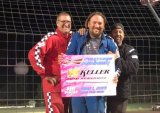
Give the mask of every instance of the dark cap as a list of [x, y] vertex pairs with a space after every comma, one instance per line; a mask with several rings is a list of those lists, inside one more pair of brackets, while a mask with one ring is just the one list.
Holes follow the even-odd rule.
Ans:
[[120, 23], [116, 23], [111, 26], [111, 31], [115, 29], [122, 29], [124, 32], [124, 26]]

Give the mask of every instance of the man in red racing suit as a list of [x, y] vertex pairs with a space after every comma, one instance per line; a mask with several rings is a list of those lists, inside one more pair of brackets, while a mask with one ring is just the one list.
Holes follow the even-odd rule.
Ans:
[[[33, 68], [41, 78], [45, 103], [46, 109], [46, 113], [64, 113], [64, 110], [66, 110], [65, 113], [69, 112], [68, 111], [68, 109], [64, 108], [64, 106], [61, 95], [60, 73], [60, 66], [58, 62], [58, 55], [62, 54], [60, 53], [65, 53], [71, 36], [70, 34], [71, 26], [71, 17], [68, 13], [64, 12], [62, 12], [58, 14], [56, 22], [57, 28], [55, 32], [53, 32], [49, 33], [42, 38], [29, 52], [28, 56], [30, 63], [31, 64]], [[68, 105], [70, 103], [67, 103], [64, 105]]]

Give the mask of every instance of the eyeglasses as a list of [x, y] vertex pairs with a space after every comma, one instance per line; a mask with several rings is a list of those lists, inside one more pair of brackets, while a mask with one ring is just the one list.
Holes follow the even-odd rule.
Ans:
[[58, 20], [59, 22], [66, 23], [71, 23], [71, 21], [63, 20]]

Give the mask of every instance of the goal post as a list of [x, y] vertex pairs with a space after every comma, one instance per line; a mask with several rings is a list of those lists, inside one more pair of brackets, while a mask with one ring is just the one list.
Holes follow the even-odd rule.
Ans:
[[140, 0], [141, 4], [145, 6], [149, 6], [148, 7], [152, 13], [154, 17], [159, 25], [160, 27], [160, 18], [159, 18], [157, 13], [156, 12], [153, 7], [154, 6], [158, 5], [160, 2], [160, 0]]
[[145, 6], [149, 6], [147, 5], [150, 4], [153, 6], [158, 5], [160, 2], [160, 0], [140, 0], [141, 4]]

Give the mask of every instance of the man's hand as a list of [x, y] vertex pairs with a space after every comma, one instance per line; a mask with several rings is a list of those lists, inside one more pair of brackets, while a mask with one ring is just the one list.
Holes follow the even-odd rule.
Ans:
[[115, 55], [115, 59], [119, 58], [120, 56], [118, 49], [116, 49]]
[[113, 84], [114, 82], [117, 87], [118, 79], [118, 75], [116, 74], [113, 79]]
[[77, 31], [81, 34], [79, 35], [84, 35], [87, 30], [88, 29], [82, 28], [81, 28]]
[[117, 58], [117, 54], [115, 54], [110, 51], [109, 50], [107, 54], [113, 54], [114, 56], [114, 60], [118, 59]]
[[62, 53], [58, 55], [58, 64], [61, 64], [62, 62], [63, 56], [66, 54]]
[[48, 82], [54, 86], [58, 83], [58, 80], [54, 77], [45, 77], [45, 78]]
[[113, 81], [116, 85], [118, 82], [118, 75], [115, 75], [113, 79]]

